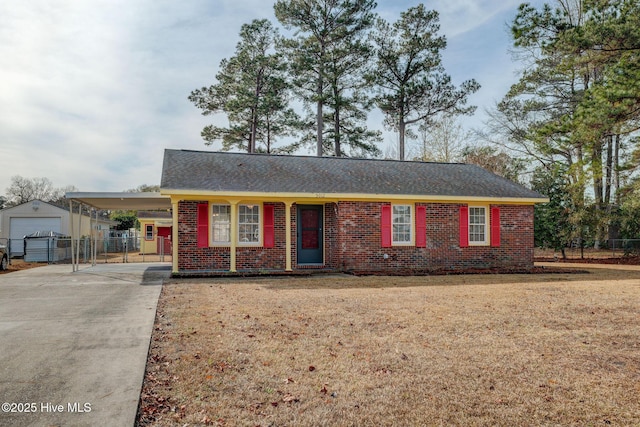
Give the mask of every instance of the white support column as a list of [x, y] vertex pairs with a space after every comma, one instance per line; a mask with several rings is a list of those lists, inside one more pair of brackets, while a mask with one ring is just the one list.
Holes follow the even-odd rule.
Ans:
[[172, 200], [172, 273], [178, 273], [178, 241], [179, 237], [178, 228], [178, 206], [179, 202]]
[[94, 246], [94, 227], [95, 229], [97, 222], [97, 218], [94, 225], [94, 217], [93, 212], [91, 209], [89, 212], [89, 221], [90, 231], [89, 238], [90, 246], [89, 244], [90, 258], [90, 262], [92, 266], [95, 266], [93, 258]]
[[95, 209], [95, 220], [94, 227], [92, 230], [92, 232], [94, 236], [94, 241], [92, 259], [92, 266], [95, 266], [97, 262], [97, 255], [98, 233], [98, 209]]
[[236, 253], [238, 238], [238, 201], [230, 201], [230, 232], [231, 236], [230, 247], [230, 265], [229, 272], [236, 272]]
[[285, 271], [292, 271], [292, 260], [291, 251], [292, 247], [291, 232], [291, 209], [293, 202], [285, 201], [285, 235], [286, 265]]
[[70, 211], [69, 220], [69, 232], [71, 240], [70, 244], [71, 246], [72, 268], [72, 272], [76, 271], [75, 257], [74, 244], [74, 234], [75, 234], [73, 230], [73, 201], [71, 198], [69, 201], [69, 213]]
[[77, 271], [79, 270], [80, 258], [80, 239], [82, 235], [81, 233], [82, 217], [82, 203], [79, 203], [78, 223], [78, 227], [77, 232], [78, 236], [76, 250], [77, 263], [76, 270]]

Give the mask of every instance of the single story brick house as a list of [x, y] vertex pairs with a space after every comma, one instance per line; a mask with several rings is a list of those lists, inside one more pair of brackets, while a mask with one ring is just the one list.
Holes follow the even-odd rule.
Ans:
[[181, 275], [196, 275], [216, 273], [271, 272], [322, 269], [341, 271], [387, 272], [492, 269], [504, 270], [533, 268], [533, 204], [549, 201], [546, 197], [474, 165], [324, 157], [285, 156], [166, 149], [164, 157], [160, 193], [171, 198], [173, 217], [173, 273]]

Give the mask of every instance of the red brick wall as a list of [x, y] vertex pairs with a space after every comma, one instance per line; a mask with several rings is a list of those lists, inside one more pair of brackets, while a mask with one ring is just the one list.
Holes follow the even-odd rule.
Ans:
[[459, 244], [459, 204], [441, 204], [437, 203], [417, 204], [426, 206], [427, 248], [400, 246], [381, 248], [380, 218], [381, 203], [339, 202], [339, 213], [340, 268], [347, 270], [381, 271], [388, 270], [417, 270], [421, 271], [510, 268], [529, 268], [533, 266], [533, 206], [500, 205], [501, 231], [501, 246], [494, 248], [487, 246], [473, 246], [461, 248]]
[[335, 268], [339, 268], [340, 262], [338, 223], [338, 205], [335, 203], [325, 204], [324, 215], [324, 231], [325, 253], [325, 263], [328, 267]]
[[[230, 247], [217, 247], [197, 248], [197, 205], [206, 201], [181, 201], [178, 206], [179, 253], [178, 266], [179, 271], [225, 271], [230, 269]], [[285, 270], [285, 207], [283, 203], [264, 203], [265, 205], [274, 204], [274, 221], [275, 243], [274, 248], [252, 247], [238, 247], [236, 253], [236, 270]]]
[[[373, 202], [341, 202], [324, 204], [324, 232], [325, 266], [350, 271], [416, 270], [421, 271], [502, 268], [529, 268], [533, 266], [533, 206], [500, 205], [501, 231], [501, 246], [494, 248], [487, 246], [474, 246], [459, 248], [459, 204], [447, 203], [425, 203], [426, 210], [427, 248], [405, 247], [382, 248], [380, 230], [380, 207], [385, 203]], [[178, 267], [181, 272], [226, 271], [230, 268], [230, 251], [228, 247], [198, 248], [196, 243], [197, 229], [196, 217], [198, 201], [179, 202], [178, 222], [179, 238], [179, 254]], [[236, 269], [248, 271], [285, 270], [285, 203], [264, 203], [274, 205], [275, 248], [251, 247], [238, 247], [236, 254]], [[296, 204], [291, 207], [291, 219], [292, 265], [294, 269], [303, 267], [296, 265]]]
[[286, 248], [285, 233], [286, 228], [285, 219], [285, 207], [284, 203], [264, 203], [264, 205], [274, 205], [274, 248], [252, 247], [238, 247], [236, 254], [236, 267], [237, 271], [244, 270], [285, 270], [286, 266]]
[[185, 270], [196, 271], [219, 270], [228, 270], [230, 263], [230, 253], [229, 248], [197, 248], [197, 211], [198, 201], [183, 201], [178, 203], [178, 269], [181, 271]]

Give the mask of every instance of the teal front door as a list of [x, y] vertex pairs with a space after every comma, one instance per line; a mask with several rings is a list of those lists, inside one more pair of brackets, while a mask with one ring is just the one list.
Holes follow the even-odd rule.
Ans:
[[297, 210], [297, 264], [323, 264], [323, 205], [298, 205]]

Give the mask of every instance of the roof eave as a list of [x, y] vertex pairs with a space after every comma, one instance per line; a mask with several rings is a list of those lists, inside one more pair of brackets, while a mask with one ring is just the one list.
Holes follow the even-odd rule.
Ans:
[[352, 193], [315, 193], [293, 192], [268, 192], [234, 191], [190, 190], [162, 188], [160, 195], [169, 196], [173, 199], [186, 200], [218, 199], [229, 200], [269, 200], [301, 202], [313, 201], [328, 202], [347, 200], [352, 201], [400, 201], [447, 202], [522, 204], [530, 205], [549, 202], [549, 198], [527, 197], [468, 196], [432, 195], [398, 194]]
[[73, 200], [98, 209], [104, 209], [115, 210], [119, 209], [126, 210], [144, 210], [171, 209], [171, 204], [169, 198], [156, 192], [143, 192], [139, 193], [127, 192], [69, 192], [64, 196], [69, 200]]

